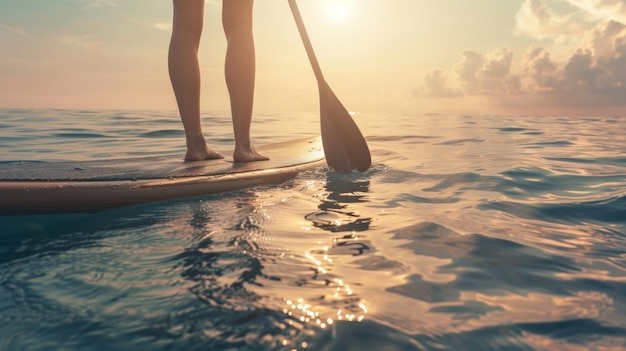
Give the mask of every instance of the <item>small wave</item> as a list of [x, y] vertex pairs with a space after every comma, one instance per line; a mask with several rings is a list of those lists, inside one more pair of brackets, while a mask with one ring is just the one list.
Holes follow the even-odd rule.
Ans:
[[27, 163], [32, 164], [44, 164], [48, 162], [46, 161], [33, 161], [15, 160], [0, 160], [0, 165], [6, 165], [10, 166], [15, 165], [22, 165]]
[[545, 157], [546, 160], [558, 161], [563, 162], [573, 163], [592, 164], [599, 164], [626, 167], [626, 157], [620, 156], [615, 157], [604, 157], [588, 158], [566, 157]]
[[397, 195], [392, 199], [385, 202], [385, 204], [391, 208], [397, 207], [404, 203], [413, 204], [447, 204], [456, 203], [460, 201], [460, 199], [456, 197], [446, 198], [436, 198], [422, 197], [411, 194], [405, 193]]
[[[476, 328], [467, 331], [435, 332], [431, 334], [419, 334], [414, 337], [414, 342], [424, 346], [405, 349], [408, 350], [509, 350], [618, 350], [623, 343], [623, 336], [626, 331], [623, 327], [609, 326], [590, 318], [576, 318], [564, 321], [512, 322]], [[590, 339], [594, 341], [582, 341]]]
[[508, 133], [518, 132], [522, 132], [529, 131], [529, 129], [520, 127], [505, 127], [503, 128], [499, 128], [498, 131]]
[[161, 130], [148, 132], [140, 134], [139, 136], [145, 138], [162, 138], [179, 137], [184, 136], [184, 131], [181, 129], [167, 129], [165, 130]]
[[479, 138], [468, 138], [466, 139], [452, 140], [440, 143], [434, 145], [462, 145], [468, 143], [474, 143], [485, 142], [485, 139]]
[[555, 195], [564, 198], [578, 199], [591, 196], [595, 194], [608, 194], [619, 190], [624, 177], [620, 175], [584, 176], [565, 174], [557, 174], [547, 169], [539, 167], [528, 167], [524, 168], [516, 168], [503, 172], [501, 178], [496, 178], [497, 184], [496, 190], [501, 193], [517, 199], [529, 200], [533, 200], [554, 198]]
[[387, 169], [382, 176], [379, 181], [386, 184], [401, 184], [405, 183], [407, 179], [412, 179], [417, 178], [418, 174], [414, 172], [405, 171], [394, 169]]
[[[470, 172], [464, 172], [466, 173], [461, 173], [445, 175], [443, 181], [432, 187], [426, 188], [422, 191], [433, 192], [438, 192], [460, 184], [474, 184], [477, 189], [483, 189], [492, 188], [495, 179], [494, 177], [479, 175], [481, 174]], [[435, 177], [441, 177], [439, 174]]]
[[313, 223], [315, 227], [332, 232], [350, 232], [365, 231], [369, 229], [371, 222], [371, 218], [356, 218], [352, 220], [346, 220], [346, 218], [339, 219], [342, 217], [328, 211], [322, 211], [309, 214], [305, 218]]
[[90, 139], [103, 138], [107, 138], [107, 136], [103, 134], [97, 133], [92, 133], [82, 132], [80, 133], [58, 133], [54, 134], [54, 137], [60, 138], [81, 139]]
[[542, 203], [534, 204], [519, 203], [510, 201], [497, 201], [483, 202], [476, 207], [482, 210], [495, 210], [505, 212], [520, 218], [539, 220], [557, 223], [569, 223], [582, 224], [591, 222], [604, 224], [608, 223], [619, 224], [626, 224], [626, 196], [610, 196], [603, 199], [583, 202], [563, 203], [550, 203], [546, 204]]
[[550, 147], [554, 146], [554, 147], [575, 145], [575, 144], [569, 141], [563, 140], [556, 140], [558, 141], [540, 142], [539, 142], [527, 144], [527, 146], [532, 147]]
[[430, 136], [408, 135], [402, 136], [398, 135], [390, 136], [382, 136], [372, 135], [367, 137], [367, 141], [374, 142], [399, 142], [401, 141], [407, 144], [413, 144], [420, 143], [418, 144], [424, 143], [428, 141], [428, 139], [435, 139], [440, 137], [434, 136]]

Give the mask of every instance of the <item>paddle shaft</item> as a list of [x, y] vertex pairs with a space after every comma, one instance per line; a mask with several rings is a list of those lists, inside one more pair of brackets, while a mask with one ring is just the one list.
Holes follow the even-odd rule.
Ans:
[[319, 83], [325, 82], [319, 63], [315, 54], [307, 32], [305, 27], [299, 10], [297, 5], [296, 0], [288, 0], [289, 4], [298, 29], [300, 35], [304, 45], [307, 54], [315, 75]]

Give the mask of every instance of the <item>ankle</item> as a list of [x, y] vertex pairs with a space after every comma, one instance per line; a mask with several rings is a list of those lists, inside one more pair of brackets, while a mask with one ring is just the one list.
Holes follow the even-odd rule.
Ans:
[[191, 141], [203, 141], [205, 140], [202, 132], [198, 132], [194, 133], [185, 133], [186, 139], [188, 142]]

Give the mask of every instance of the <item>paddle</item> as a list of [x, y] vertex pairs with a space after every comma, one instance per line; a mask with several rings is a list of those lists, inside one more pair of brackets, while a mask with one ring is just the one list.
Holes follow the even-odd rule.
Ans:
[[368, 169], [371, 164], [371, 158], [368, 146], [358, 127], [346, 109], [332, 91], [323, 76], [295, 0], [289, 0], [289, 4], [318, 83], [320, 99], [320, 116], [322, 141], [327, 164], [338, 172], [349, 172], [355, 169], [362, 172]]

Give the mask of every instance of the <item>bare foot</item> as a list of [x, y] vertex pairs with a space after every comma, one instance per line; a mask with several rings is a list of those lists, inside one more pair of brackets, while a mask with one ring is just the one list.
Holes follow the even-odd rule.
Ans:
[[205, 150], [188, 150], [185, 156], [185, 160], [188, 161], [196, 161], [205, 160], [218, 159], [222, 159], [225, 157], [219, 153], [212, 150], [207, 147], [206, 148]]
[[218, 152], [214, 151], [209, 148], [202, 134], [198, 133], [199, 134], [187, 134], [187, 152], [185, 156], [185, 161], [195, 161], [215, 159], [221, 159], [225, 157]]
[[243, 162], [260, 161], [264, 161], [269, 160], [269, 157], [264, 156], [260, 154], [250, 145], [249, 149], [239, 148], [236, 147], [233, 154], [233, 158], [235, 162]]

